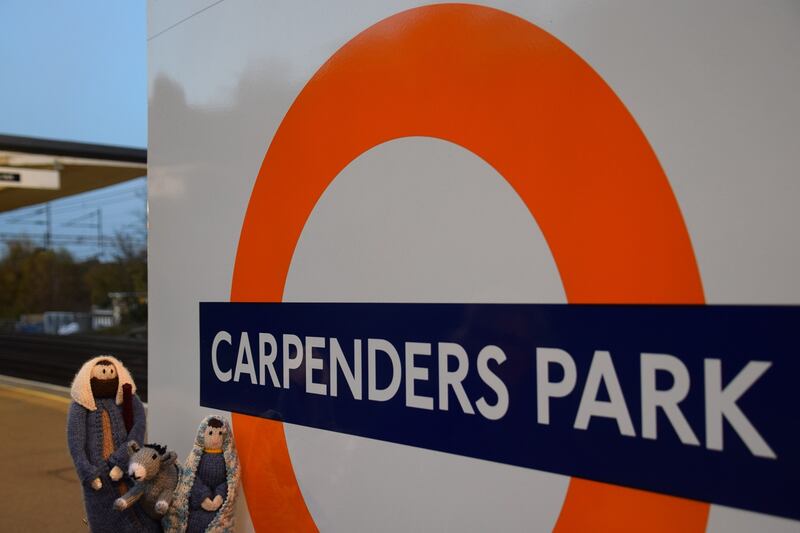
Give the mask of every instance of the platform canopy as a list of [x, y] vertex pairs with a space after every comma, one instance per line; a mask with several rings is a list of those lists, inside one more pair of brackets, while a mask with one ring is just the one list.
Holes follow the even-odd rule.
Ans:
[[104, 187], [146, 175], [147, 149], [73, 142], [16, 136], [0, 135], [0, 213]]

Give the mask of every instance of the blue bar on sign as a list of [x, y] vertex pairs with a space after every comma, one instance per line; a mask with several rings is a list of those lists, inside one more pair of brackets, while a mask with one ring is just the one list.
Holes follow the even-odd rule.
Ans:
[[800, 318], [800, 306], [438, 304], [234, 303], [200, 303], [200, 403], [204, 406], [496, 462], [606, 482], [765, 513], [800, 519], [795, 491], [800, 477], [800, 418], [796, 391], [800, 369], [795, 340]]

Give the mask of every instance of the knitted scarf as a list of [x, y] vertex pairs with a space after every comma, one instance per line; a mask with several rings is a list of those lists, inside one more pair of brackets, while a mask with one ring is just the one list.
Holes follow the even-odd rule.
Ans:
[[171, 533], [185, 533], [188, 524], [189, 508], [189, 497], [194, 482], [197, 469], [204, 451], [204, 435], [210, 419], [215, 418], [222, 421], [225, 429], [225, 434], [223, 444], [223, 453], [227, 474], [227, 494], [223, 503], [207, 528], [205, 533], [232, 533], [234, 529], [234, 504], [240, 476], [239, 462], [231, 429], [227, 420], [221, 417], [213, 415], [205, 418], [199, 426], [196, 440], [179, 474], [179, 480], [174, 495], [174, 499], [169, 511], [162, 522], [165, 531]]

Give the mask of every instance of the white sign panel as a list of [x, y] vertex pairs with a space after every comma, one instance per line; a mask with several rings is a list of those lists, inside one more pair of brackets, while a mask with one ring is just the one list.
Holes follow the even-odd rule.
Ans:
[[43, 189], [60, 189], [60, 175], [58, 171], [54, 170], [49, 170], [33, 169], [14, 167], [0, 167], [0, 187]]
[[[787, 480], [796, 474], [797, 452], [789, 445], [799, 428], [785, 370], [800, 292], [797, 235], [800, 196], [799, 11], [792, 2], [677, 1], [539, 2], [493, 1], [476, 4], [430, 4], [413, 1], [186, 2], [150, 3], [149, 80], [150, 305], [149, 436], [186, 457], [201, 419], [215, 406], [231, 419], [242, 463], [243, 497], [238, 500], [239, 527], [246, 531], [621, 531], [796, 532], [800, 527]], [[729, 342], [734, 334], [773, 331], [768, 342]], [[749, 475], [764, 476], [751, 493], [734, 487]], [[348, 367], [352, 374], [339, 375], [335, 398], [328, 369]], [[372, 372], [370, 340], [374, 351], [391, 370]], [[450, 358], [466, 371], [431, 364]], [[359, 380], [352, 353], [364, 353]], [[579, 330], [585, 350], [569, 336]]]

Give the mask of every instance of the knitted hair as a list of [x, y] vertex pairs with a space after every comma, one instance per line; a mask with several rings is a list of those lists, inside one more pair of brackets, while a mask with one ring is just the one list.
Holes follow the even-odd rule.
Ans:
[[84, 363], [77, 373], [73, 380], [71, 388], [71, 396], [73, 401], [90, 411], [96, 411], [96, 405], [91, 386], [91, 376], [92, 370], [97, 363], [102, 360], [106, 360], [112, 363], [115, 367], [118, 378], [118, 386], [115, 400], [117, 405], [123, 404], [123, 386], [128, 383], [131, 387], [131, 394], [135, 394], [136, 390], [136, 386], [129, 372], [119, 360], [112, 356], [108, 355], [101, 355], [93, 358]]
[[227, 420], [221, 417], [213, 415], [205, 418], [198, 427], [197, 437], [181, 471], [173, 502], [167, 515], [162, 522], [165, 531], [171, 533], [185, 533], [188, 524], [189, 510], [189, 498], [201, 458], [204, 452], [204, 437], [209, 421], [213, 418], [222, 421], [225, 431], [222, 449], [226, 467], [227, 495], [212, 521], [206, 529], [206, 533], [232, 533], [234, 529], [234, 504], [240, 476], [239, 462], [231, 429]]

